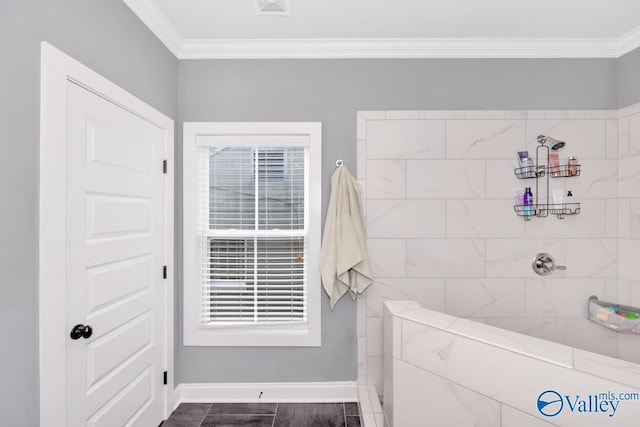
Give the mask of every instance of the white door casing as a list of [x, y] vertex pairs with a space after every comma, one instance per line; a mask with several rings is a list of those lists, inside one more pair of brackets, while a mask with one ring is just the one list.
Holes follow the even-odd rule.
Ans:
[[[163, 372], [173, 365], [173, 280], [163, 278], [163, 265], [173, 267], [173, 174], [162, 174], [162, 159], [172, 164], [173, 140], [173, 121], [49, 45], [42, 43], [42, 60], [40, 203], [40, 426], [111, 425], [157, 425], [173, 408], [173, 377], [169, 374], [168, 385], [163, 385]], [[72, 340], [68, 334], [76, 323], [92, 325], [93, 335], [87, 339]]]

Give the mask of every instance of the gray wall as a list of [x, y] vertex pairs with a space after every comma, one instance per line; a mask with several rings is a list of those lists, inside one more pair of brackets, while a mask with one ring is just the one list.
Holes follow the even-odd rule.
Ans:
[[[179, 63], [179, 121], [322, 121], [323, 128], [323, 214], [328, 204], [330, 176], [334, 169], [334, 160], [341, 157], [355, 176], [356, 170], [356, 112], [362, 110], [463, 109], [617, 109], [616, 60], [237, 60], [233, 61], [187, 60]], [[347, 296], [339, 302], [334, 312], [329, 310], [327, 297], [322, 298], [322, 348], [211, 348], [182, 346], [182, 312], [181, 305], [182, 283], [178, 282], [177, 297], [176, 362], [178, 382], [334, 381], [355, 379], [357, 375], [356, 350], [356, 306]], [[181, 231], [181, 197], [178, 190], [176, 217]], [[181, 136], [176, 150], [180, 158]]]
[[618, 83], [618, 106], [621, 108], [640, 102], [640, 48], [629, 53], [618, 59], [618, 71], [617, 75]]
[[[355, 114], [357, 110], [400, 109], [615, 108], [640, 101], [640, 89], [635, 76], [640, 68], [639, 50], [616, 60], [316, 60], [294, 61], [181, 61], [178, 75], [178, 62], [121, 1], [27, 0], [0, 0], [0, 50], [3, 54], [3, 65], [0, 69], [0, 174], [0, 218], [0, 268], [4, 275], [0, 287], [0, 364], [5, 367], [0, 395], [0, 415], [3, 425], [37, 426], [38, 422], [38, 382], [37, 279], [39, 60], [40, 40], [48, 41], [174, 119], [179, 108], [181, 120], [323, 121], [324, 134], [323, 213], [327, 206], [330, 176], [335, 158], [341, 157], [355, 175]], [[181, 345], [181, 285], [178, 280], [176, 328], [177, 380], [183, 382], [352, 380], [356, 377], [355, 305], [345, 298], [332, 313], [323, 298], [323, 347], [316, 349], [272, 349], [186, 348]], [[178, 229], [181, 225], [180, 174], [178, 169], [176, 193]], [[179, 144], [176, 151], [179, 167], [181, 148]], [[178, 144], [181, 139], [181, 127], [177, 124]]]
[[44, 40], [64, 51], [171, 117], [176, 118], [177, 102], [177, 61], [155, 37], [121, 1], [33, 0], [0, 0], [0, 50], [3, 60], [0, 69], [0, 187], [0, 269], [2, 276], [0, 287], [0, 365], [4, 367], [0, 392], [0, 424], [8, 426], [37, 426], [39, 421], [38, 404], [38, 285], [37, 280], [38, 226], [38, 193], [40, 41]]

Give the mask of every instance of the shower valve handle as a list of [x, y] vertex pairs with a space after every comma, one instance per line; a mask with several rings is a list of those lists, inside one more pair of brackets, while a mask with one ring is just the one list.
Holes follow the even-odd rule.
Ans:
[[566, 266], [556, 265], [554, 257], [547, 253], [538, 253], [534, 258], [532, 263], [532, 267], [535, 273], [542, 276], [551, 274], [555, 270], [566, 270]]

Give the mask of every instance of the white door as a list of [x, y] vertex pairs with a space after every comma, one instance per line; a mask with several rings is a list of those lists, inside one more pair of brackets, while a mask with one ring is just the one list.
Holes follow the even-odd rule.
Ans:
[[[165, 183], [163, 168], [165, 130], [95, 94], [68, 81], [67, 125], [66, 258], [66, 417], [68, 426], [157, 426], [163, 418], [164, 322], [164, 296], [163, 263], [165, 258], [164, 211]], [[73, 339], [70, 332], [77, 325], [85, 326], [78, 328]]]

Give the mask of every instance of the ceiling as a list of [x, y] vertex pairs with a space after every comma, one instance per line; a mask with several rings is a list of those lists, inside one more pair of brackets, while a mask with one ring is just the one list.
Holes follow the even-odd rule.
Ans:
[[411, 58], [444, 57], [618, 57], [640, 46], [640, 1], [636, 0], [291, 0], [292, 16], [261, 16], [256, 13], [255, 0], [123, 0], [178, 58]]

